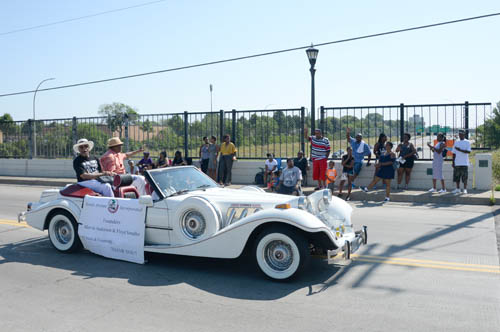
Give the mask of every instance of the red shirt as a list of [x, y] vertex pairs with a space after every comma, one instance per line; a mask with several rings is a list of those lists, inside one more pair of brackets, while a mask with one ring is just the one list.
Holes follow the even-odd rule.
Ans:
[[100, 159], [100, 161], [103, 171], [111, 171], [117, 174], [124, 174], [126, 173], [124, 165], [124, 160], [128, 158], [125, 153], [121, 152], [115, 152], [109, 149]]

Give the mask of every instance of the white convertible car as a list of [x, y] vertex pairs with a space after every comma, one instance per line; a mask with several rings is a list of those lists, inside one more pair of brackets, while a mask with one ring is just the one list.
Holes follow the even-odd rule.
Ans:
[[[250, 250], [260, 270], [270, 278], [283, 280], [294, 277], [306, 268], [311, 253], [327, 254], [329, 263], [350, 261], [350, 254], [367, 242], [366, 226], [355, 233], [351, 219], [352, 209], [345, 201], [331, 195], [328, 190], [317, 191], [307, 197], [300, 197], [266, 193], [260, 188], [249, 186], [238, 189], [222, 188], [195, 167], [183, 166], [146, 171], [145, 176], [149, 184], [152, 195], [138, 197], [134, 187], [122, 187], [114, 194], [125, 198], [134, 197], [147, 207], [144, 250], [148, 252], [219, 258], [237, 258], [245, 250]], [[73, 184], [61, 189], [50, 189], [43, 192], [38, 202], [29, 203], [27, 211], [20, 214], [20, 218], [26, 220], [29, 225], [40, 230], [48, 230], [50, 241], [56, 249], [65, 252], [77, 250], [82, 246], [78, 233], [78, 222], [85, 195], [98, 195], [89, 189]]]

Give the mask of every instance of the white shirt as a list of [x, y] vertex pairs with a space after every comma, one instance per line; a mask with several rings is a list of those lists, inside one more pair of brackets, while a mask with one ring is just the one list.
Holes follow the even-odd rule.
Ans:
[[270, 171], [272, 171], [275, 166], [277, 167], [278, 164], [276, 159], [274, 159], [271, 161], [268, 160], [270, 159], [266, 159], [265, 164], [267, 166], [267, 170]]
[[455, 154], [455, 166], [469, 166], [469, 161], [468, 154], [458, 151], [455, 148], [457, 147], [463, 150], [470, 151], [471, 151], [471, 148], [470, 141], [466, 139], [462, 140], [459, 140], [455, 141], [452, 152]]

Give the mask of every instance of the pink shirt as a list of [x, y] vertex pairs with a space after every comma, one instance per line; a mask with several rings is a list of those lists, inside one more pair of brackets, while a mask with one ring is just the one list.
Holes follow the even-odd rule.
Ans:
[[126, 173], [124, 165], [124, 160], [127, 159], [127, 155], [121, 152], [117, 153], [109, 149], [100, 159], [101, 166], [104, 171], [111, 171], [117, 174], [124, 174]]

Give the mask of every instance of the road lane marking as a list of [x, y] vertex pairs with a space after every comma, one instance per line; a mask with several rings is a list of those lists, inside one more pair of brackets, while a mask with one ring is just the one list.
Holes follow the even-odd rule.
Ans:
[[469, 268], [461, 266], [449, 266], [430, 264], [424, 264], [405, 262], [394, 261], [385, 259], [370, 259], [356, 258], [355, 256], [354, 260], [364, 262], [385, 264], [394, 265], [406, 266], [413, 267], [421, 267], [438, 269], [442, 269], [460, 271], [465, 271], [480, 272], [500, 274], [500, 268], [483, 268], [485, 269], [477, 268]]
[[26, 227], [31, 227], [25, 222], [19, 222], [12, 220], [0, 219], [0, 224], [11, 225], [11, 226]]
[[[475, 264], [459, 263], [429, 260], [417, 259], [403, 258], [380, 256], [366, 255], [352, 254], [351, 256], [353, 261], [368, 262], [366, 263], [384, 264], [415, 267], [419, 267], [451, 270], [460, 271], [465, 271], [480, 272], [500, 274], [500, 266]], [[325, 256], [319, 255], [318, 258], [328, 258]]]
[[440, 265], [448, 265], [459, 266], [474, 267], [491, 268], [495, 269], [500, 267], [496, 265], [490, 265], [474, 264], [454, 262], [440, 261], [433, 260], [417, 259], [406, 258], [394, 257], [380, 256], [366, 255], [362, 255], [354, 254], [351, 256], [366, 259], [388, 259], [398, 261], [408, 262], [415, 263], [430, 263]]

